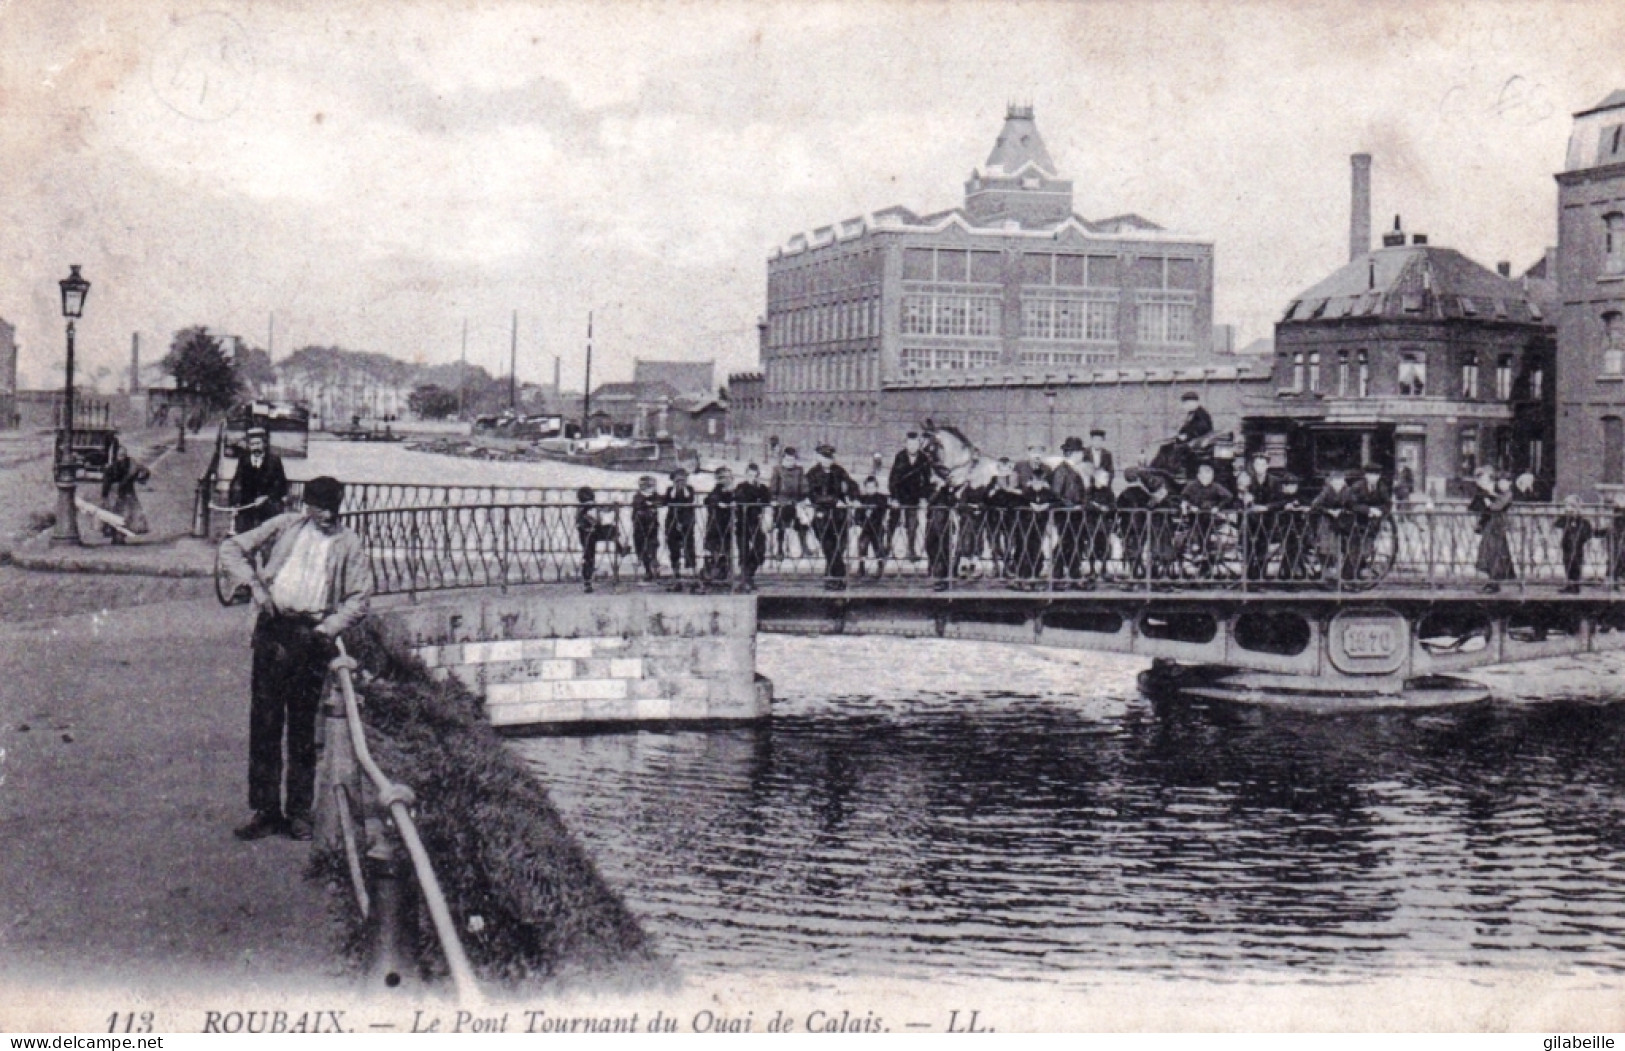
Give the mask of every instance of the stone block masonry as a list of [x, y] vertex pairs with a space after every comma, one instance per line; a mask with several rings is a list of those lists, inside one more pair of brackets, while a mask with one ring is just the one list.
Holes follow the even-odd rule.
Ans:
[[393, 644], [418, 656], [438, 679], [456, 678], [483, 699], [490, 722], [497, 727], [542, 726], [581, 723], [633, 723], [756, 719], [770, 714], [771, 686], [755, 674], [756, 601], [753, 596], [664, 594], [560, 594], [554, 589], [529, 589], [500, 594], [471, 592], [382, 606], [376, 617]]

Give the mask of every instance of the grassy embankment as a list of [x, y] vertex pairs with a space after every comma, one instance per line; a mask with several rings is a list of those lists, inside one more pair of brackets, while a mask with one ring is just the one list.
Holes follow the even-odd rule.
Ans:
[[[398, 653], [373, 625], [352, 631], [351, 649], [362, 669], [364, 711], [372, 753], [389, 776], [412, 787], [418, 801], [414, 816], [473, 965], [483, 978], [515, 983], [574, 978], [641, 984], [669, 979], [667, 964], [654, 953], [651, 941], [569, 832], [534, 774], [485, 722], [477, 699], [457, 681], [436, 682], [415, 658]], [[430, 976], [444, 973], [444, 964], [427, 911], [418, 903], [415, 936], [420, 966]], [[352, 897], [341, 896], [354, 928], [360, 928]]]

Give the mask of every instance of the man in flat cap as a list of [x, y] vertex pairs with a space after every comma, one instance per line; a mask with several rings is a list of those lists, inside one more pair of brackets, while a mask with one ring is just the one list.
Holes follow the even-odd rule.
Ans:
[[917, 557], [916, 538], [918, 531], [920, 505], [930, 497], [932, 468], [922, 449], [919, 433], [911, 430], [906, 436], [904, 448], [896, 454], [887, 479], [887, 493], [893, 506], [886, 531], [888, 542], [901, 524], [906, 534], [907, 556], [911, 561]]
[[282, 461], [270, 448], [267, 429], [255, 424], [246, 431], [246, 450], [238, 457], [236, 470], [229, 487], [229, 502], [238, 509], [235, 518], [235, 532], [246, 532], [281, 513], [289, 488]]
[[846, 552], [851, 503], [859, 494], [859, 488], [845, 469], [835, 462], [836, 449], [827, 442], [816, 446], [817, 463], [805, 474], [807, 497], [814, 507], [813, 530], [822, 548], [826, 564], [825, 587], [829, 590], [845, 590]]
[[[336, 637], [364, 616], [373, 588], [372, 571], [362, 539], [339, 522], [345, 487], [336, 479], [323, 475], [305, 484], [303, 510], [276, 516], [252, 530], [225, 539], [220, 550], [221, 562], [232, 576], [249, 587], [257, 609], [252, 658], [249, 762], [249, 802], [254, 817], [234, 834], [247, 841], [282, 832], [297, 840], [311, 839], [316, 767], [315, 729], [318, 706], [329, 663], [336, 654]], [[286, 796], [283, 789], [283, 739], [286, 733]], [[262, 567], [257, 556], [262, 550], [270, 552]]]

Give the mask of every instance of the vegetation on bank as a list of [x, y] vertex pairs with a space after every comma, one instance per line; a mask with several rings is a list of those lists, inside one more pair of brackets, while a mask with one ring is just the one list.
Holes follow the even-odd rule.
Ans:
[[[535, 980], [573, 974], [657, 977], [665, 972], [647, 935], [566, 828], [541, 783], [482, 718], [478, 700], [458, 682], [436, 682], [415, 658], [394, 652], [375, 627], [365, 624], [353, 632], [352, 652], [362, 668], [363, 711], [374, 756], [388, 776], [410, 786], [416, 795], [415, 820], [473, 964], [483, 978], [510, 981]], [[419, 901], [414, 939], [425, 975], [444, 974], [444, 963], [427, 910]]]

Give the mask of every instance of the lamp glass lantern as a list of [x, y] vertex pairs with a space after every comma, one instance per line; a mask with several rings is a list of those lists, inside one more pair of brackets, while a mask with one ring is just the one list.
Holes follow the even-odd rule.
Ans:
[[80, 275], [80, 265], [70, 265], [70, 276], [59, 281], [63, 316], [70, 320], [77, 319], [81, 317], [91, 283]]

